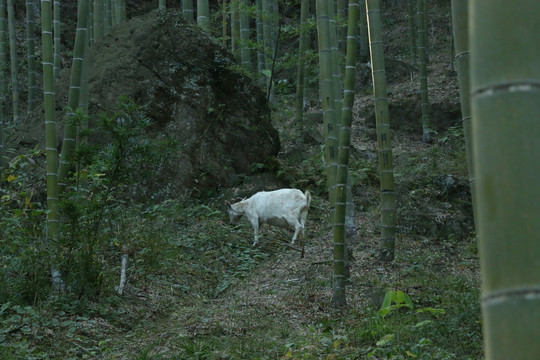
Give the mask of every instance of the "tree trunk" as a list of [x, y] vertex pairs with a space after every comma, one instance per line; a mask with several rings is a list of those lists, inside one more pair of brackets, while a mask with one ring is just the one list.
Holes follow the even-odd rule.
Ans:
[[366, 14], [365, 5], [365, 1], [360, 1], [360, 5], [359, 28], [359, 39], [360, 45], [359, 43], [360, 48], [359, 53], [360, 61], [364, 62], [364, 63], [368, 61], [370, 57], [369, 52], [368, 30], [367, 29], [367, 19], [364, 15]]
[[409, 33], [410, 55], [410, 61], [412, 66], [415, 67], [417, 63], [417, 48], [416, 41], [417, 33], [415, 17], [415, 7], [414, 0], [407, 0], [408, 19], [409, 23]]
[[27, 77], [28, 95], [28, 104], [27, 113], [30, 114], [35, 109], [36, 103], [36, 94], [37, 90], [36, 75], [37, 77], [35, 58], [35, 18], [34, 20], [35, 12], [35, 0], [26, 0], [26, 11], [27, 33], [27, 63], [28, 73]]
[[325, 138], [325, 161], [327, 168], [327, 185], [331, 206], [333, 207], [335, 203], [335, 189], [337, 165], [337, 136], [336, 115], [334, 105], [332, 77], [332, 48], [329, 23], [328, 1], [323, 0], [316, 0], [317, 23], [317, 27], [319, 51], [319, 61], [320, 93], [324, 124], [323, 127]]
[[54, 50], [54, 73], [55, 79], [58, 78], [61, 67], [62, 58], [61, 55], [61, 23], [60, 4], [60, 0], [54, 0], [53, 7], [53, 26], [54, 38], [53, 42]]
[[5, 104], [5, 99], [7, 91], [7, 59], [6, 46], [7, 42], [6, 29], [6, 11], [5, 0], [0, 0], [0, 173], [7, 162], [5, 158], [5, 133], [4, 135], [5, 127], [4, 125], [7, 118], [6, 113], [4, 108]]
[[8, 25], [9, 31], [10, 58], [11, 70], [12, 94], [12, 107], [13, 115], [12, 113], [13, 122], [17, 123], [19, 119], [20, 113], [19, 109], [20, 105], [19, 103], [20, 97], [18, 79], [18, 67], [17, 48], [17, 44], [15, 22], [15, 17], [13, 0], [7, 0]]
[[94, 0], [93, 4], [94, 10], [93, 8], [94, 26], [94, 41], [98, 41], [102, 38], [104, 33], [103, 28], [104, 30], [103, 21], [103, 0]]
[[[345, 57], [347, 48], [347, 38], [346, 40], [347, 32], [347, 28], [345, 24], [346, 15], [345, 8], [346, 5], [345, 0], [335, 0], [336, 4], [335, 6], [336, 10], [335, 14], [336, 14], [337, 25], [336, 26], [336, 32], [338, 40], [338, 47], [339, 51], [343, 58]], [[344, 69], [342, 69], [342, 73], [344, 74]]]
[[486, 359], [536, 359], [540, 353], [540, 290], [540, 243], [538, 239], [540, 232], [540, 211], [538, 200], [540, 196], [540, 164], [537, 159], [540, 152], [540, 105], [540, 68], [537, 63], [540, 56], [540, 42], [539, 21], [540, 3], [536, 0], [505, 1], [501, 0], [478, 0], [469, 3], [471, 94], [471, 107], [473, 123], [473, 161], [477, 178], [476, 189], [480, 263], [481, 267], [483, 330], [485, 339]]
[[275, 41], [274, 34], [276, 33], [275, 26], [275, 22], [273, 18], [274, 10], [274, 0], [262, 0], [262, 14], [261, 14], [263, 22], [263, 49], [265, 56], [265, 60], [266, 68], [265, 75], [267, 80], [268, 98], [274, 98], [270, 92], [272, 88], [271, 83], [271, 78], [274, 76], [271, 72], [273, 61], [273, 51], [275, 47]]
[[300, 26], [300, 33], [299, 46], [298, 59], [296, 93], [296, 111], [295, 115], [296, 133], [296, 145], [301, 149], [303, 145], [303, 131], [304, 109], [304, 100], [305, 66], [305, 58], [308, 44], [308, 40], [306, 30], [306, 23], [309, 12], [309, 0], [302, 0], [301, 3]]
[[471, 102], [470, 97], [470, 54], [468, 32], [468, 8], [469, 0], [452, 0], [452, 17], [456, 67], [457, 71], [460, 90], [460, 97], [462, 117], [462, 122], [464, 131], [465, 145], [468, 173], [469, 182], [473, 208], [473, 214], [475, 222], [475, 227], [477, 230], [476, 221], [476, 179], [474, 165], [472, 159]]
[[357, 36], [359, 12], [358, 0], [349, 0], [349, 6], [348, 29], [347, 33], [345, 86], [341, 122], [341, 126], [339, 134], [339, 145], [338, 164], [336, 180], [336, 201], [334, 221], [334, 287], [333, 302], [334, 306], [346, 306], [345, 288], [347, 256], [346, 231], [346, 220], [348, 172], [350, 140], [352, 117], [352, 109], [354, 102], [354, 94], [357, 54]]
[[432, 133], [429, 114], [428, 85], [427, 78], [427, 58], [426, 47], [427, 43], [426, 38], [426, 14], [424, 8], [425, 3], [424, 0], [417, 0], [418, 9], [417, 7], [418, 39], [418, 56], [421, 100], [422, 117], [423, 139], [423, 143], [431, 143], [432, 139]]
[[[46, 235], [50, 244], [54, 244], [59, 238], [60, 228], [59, 224], [58, 203], [58, 184], [57, 180], [58, 160], [56, 131], [55, 102], [54, 52], [53, 49], [53, 36], [52, 7], [51, 0], [41, 0], [42, 49], [43, 53], [42, 65], [43, 69], [43, 88], [45, 119], [46, 145], [46, 162], [47, 210], [47, 231]], [[58, 285], [62, 282], [58, 271], [53, 269], [53, 284]]]
[[240, 0], [230, 0], [231, 26], [231, 51], [235, 58], [238, 63], [242, 62], [241, 61], [240, 45], [240, 24], [239, 3]]
[[104, 34], [109, 34], [111, 30], [112, 24], [112, 20], [111, 1], [113, 0], [104, 0]]
[[182, 0], [182, 10], [183, 16], [187, 19], [191, 21], [194, 21], [194, 17], [193, 0]]
[[339, 38], [337, 33], [339, 28], [336, 23], [336, 17], [332, 6], [328, 6], [329, 29], [331, 49], [332, 89], [334, 102], [335, 120], [336, 131], [339, 133], [339, 128], [341, 116], [341, 110], [343, 106], [343, 98], [342, 94], [344, 70], [343, 63], [341, 54], [339, 50]]
[[258, 73], [262, 74], [265, 69], [267, 68], [266, 61], [264, 45], [264, 37], [263, 14], [263, 0], [256, 0], [256, 22], [257, 44], [257, 63]]
[[382, 217], [381, 226], [380, 259], [386, 261], [390, 261], [394, 259], [395, 246], [395, 236], [396, 218], [394, 182], [391, 141], [390, 132], [388, 102], [382, 38], [381, 20], [379, 0], [366, 0], [366, 8], [368, 16], [368, 26], [370, 43], [373, 85], [373, 89], [375, 100], [376, 123], [377, 133], [379, 166], [381, 194], [381, 213]]
[[242, 65], [246, 70], [251, 71], [252, 69], [250, 44], [249, 43], [250, 35], [249, 37], [250, 31], [248, 9], [247, 10], [248, 4], [246, 0], [241, 0], [240, 4], [239, 13], [240, 27], [241, 53], [241, 57]]
[[2, 98], [0, 98], [1, 103], [0, 105], [5, 106], [5, 99], [8, 90], [7, 86], [8, 82], [8, 65], [7, 50], [8, 42], [7, 23], [6, 0], [0, 0], [0, 79], [3, 79], [0, 82], [0, 94], [2, 94]]
[[209, 9], [209, 1], [207, 0], [197, 0], [197, 24], [202, 28], [208, 31], [209, 29], [209, 16], [210, 18]]
[[88, 0], [79, 0], [78, 6], [77, 23], [77, 27], [73, 59], [71, 71], [70, 88], [68, 96], [68, 106], [64, 124], [64, 134], [58, 174], [59, 192], [63, 191], [66, 185], [65, 183], [69, 168], [69, 160], [75, 148], [76, 143], [77, 131], [76, 125], [73, 120], [75, 117], [75, 110], [79, 107], [80, 99], [81, 76], [82, 72], [85, 46], [87, 31], [88, 8], [89, 4]]

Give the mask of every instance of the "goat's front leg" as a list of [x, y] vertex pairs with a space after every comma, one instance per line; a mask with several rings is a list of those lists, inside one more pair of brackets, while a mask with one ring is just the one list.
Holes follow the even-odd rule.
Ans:
[[258, 220], [254, 220], [249, 222], [253, 223], [252, 224], [254, 231], [254, 242], [252, 246], [256, 246], [258, 242], [258, 236], [259, 224]]

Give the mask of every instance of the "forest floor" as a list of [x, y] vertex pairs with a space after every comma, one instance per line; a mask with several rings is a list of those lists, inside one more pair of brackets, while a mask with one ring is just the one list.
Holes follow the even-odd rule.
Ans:
[[[305, 257], [301, 258], [299, 252], [281, 244], [289, 240], [290, 232], [263, 227], [259, 250], [266, 254], [263, 260], [214, 297], [170, 299], [179, 303], [171, 304], [166, 314], [142, 323], [124, 335], [124, 340], [114, 339], [105, 359], [131, 359], [135, 353], [142, 359], [370, 359], [478, 359], [482, 358], [479, 304], [479, 270], [475, 239], [469, 227], [459, 228], [452, 224], [452, 217], [462, 218], [464, 210], [459, 207], [463, 194], [448, 196], [438, 184], [438, 180], [449, 174], [466, 182], [462, 154], [456, 158], [456, 146], [462, 153], [461, 136], [435, 145], [421, 143], [421, 134], [399, 133], [395, 135], [396, 171], [398, 187], [398, 218], [402, 220], [396, 239], [396, 259], [391, 262], [378, 261], [378, 253], [380, 213], [376, 205], [378, 194], [377, 185], [371, 182], [368, 169], [356, 190], [359, 201], [355, 222], [358, 234], [350, 243], [351, 271], [347, 287], [347, 307], [335, 309], [332, 305], [332, 225], [328, 203], [324, 197], [315, 195], [308, 219]], [[365, 153], [377, 151], [372, 131], [365, 119], [357, 116], [354, 127], [354, 147]], [[411, 298], [414, 309], [397, 304], [390, 315], [382, 316], [379, 312], [387, 290], [401, 291]], [[238, 241], [250, 243], [251, 226], [245, 222], [235, 228]], [[356, 99], [367, 107], [370, 101], [367, 96]], [[199, 226], [188, 227], [188, 232], [199, 231]], [[220, 208], [217, 204], [208, 205], [213, 209]], [[367, 108], [358, 112], [369, 114]], [[361, 164], [373, 163], [373, 158]], [[423, 221], [428, 225], [421, 229]]]
[[[166, 314], [141, 323], [125, 335], [123, 340], [113, 340], [106, 359], [131, 359], [135, 353], [141, 359], [365, 359], [482, 359], [479, 303], [479, 268], [475, 239], [471, 229], [464, 147], [460, 125], [448, 125], [444, 118], [435, 144], [422, 144], [421, 131], [416, 133], [405, 123], [393, 133], [399, 226], [396, 241], [396, 259], [390, 263], [378, 260], [379, 227], [378, 186], [376, 179], [376, 143], [372, 118], [372, 96], [359, 94], [356, 98], [352, 140], [355, 157], [353, 166], [358, 182], [354, 189], [357, 206], [355, 221], [357, 234], [349, 244], [351, 257], [350, 278], [347, 284], [347, 306], [336, 309], [332, 305], [333, 238], [329, 206], [325, 197], [315, 195], [308, 219], [305, 257], [301, 258], [299, 252], [283, 244], [290, 239], [290, 232], [264, 226], [258, 250], [265, 254], [262, 260], [229, 284], [217, 296], [174, 299]], [[432, 56], [430, 72], [435, 73], [431, 101], [442, 109], [452, 109], [444, 117], [452, 118], [459, 103], [455, 76], [448, 76], [447, 60], [442, 56]], [[390, 104], [394, 109], [416, 103], [414, 80], [389, 86]], [[388, 316], [379, 311], [388, 290], [404, 292], [412, 301], [412, 308], [395, 301]], [[250, 243], [251, 227], [244, 221], [233, 230], [238, 241]], [[225, 213], [217, 202], [209, 205], [224, 222]], [[197, 232], [205, 225], [195, 224], [181, 231]], [[290, 125], [286, 119], [281, 125], [282, 135]], [[453, 180], [445, 189], [444, 179]], [[321, 124], [313, 124], [320, 133]], [[311, 151], [318, 157], [315, 145]], [[286, 151], [288, 135], [284, 135]]]

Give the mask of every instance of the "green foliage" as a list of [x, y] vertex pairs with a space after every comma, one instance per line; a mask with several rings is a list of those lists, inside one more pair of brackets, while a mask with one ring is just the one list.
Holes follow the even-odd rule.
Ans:
[[324, 164], [321, 160], [323, 156], [322, 153], [316, 153], [312, 156], [304, 160], [299, 164], [290, 162], [282, 163], [280, 168], [277, 172], [277, 176], [283, 179], [293, 187], [301, 189], [307, 189], [316, 194], [324, 194], [327, 192], [326, 183], [324, 175], [326, 170]]
[[381, 308], [378, 312], [379, 315], [384, 318], [387, 315], [393, 311], [401, 308], [406, 307], [410, 309], [414, 308], [412, 301], [408, 295], [401, 291], [388, 290], [386, 294], [383, 301]]
[[68, 183], [68, 188], [63, 193], [60, 200], [60, 210], [65, 223], [57, 250], [62, 260], [60, 267], [61, 272], [67, 275], [67, 286], [75, 293], [94, 296], [100, 293], [107, 279], [107, 255], [113, 248], [112, 254], [120, 252], [121, 239], [125, 236], [123, 230], [128, 226], [126, 220], [126, 203], [129, 197], [128, 188], [136, 182], [142, 162], [149, 160], [145, 155], [153, 145], [145, 139], [145, 130], [150, 124], [149, 119], [142, 116], [139, 108], [131, 101], [122, 98], [119, 113], [101, 117], [100, 128], [112, 141], [103, 147], [91, 146], [84, 142], [75, 152], [72, 162], [75, 170]]
[[447, 350], [448, 342], [455, 339], [444, 338], [450, 319], [443, 308], [426, 307], [415, 309], [412, 299], [405, 292], [391, 290], [386, 293], [384, 301], [380, 309], [374, 310], [369, 308], [363, 311], [349, 311], [344, 318], [331, 318], [321, 319], [317, 326], [310, 327], [310, 334], [304, 337], [290, 341], [287, 345], [283, 358], [290, 359], [313, 359], [317, 358], [358, 359], [462, 359], [460, 355]]
[[44, 188], [40, 183], [42, 179], [36, 170], [37, 162], [42, 160], [42, 153], [36, 149], [29, 153], [17, 156], [9, 165], [2, 174], [0, 189], [0, 304], [9, 301], [15, 304], [32, 304], [46, 296], [48, 292], [48, 265], [45, 260], [48, 256], [48, 250], [43, 243], [42, 237], [45, 211], [37, 193]]

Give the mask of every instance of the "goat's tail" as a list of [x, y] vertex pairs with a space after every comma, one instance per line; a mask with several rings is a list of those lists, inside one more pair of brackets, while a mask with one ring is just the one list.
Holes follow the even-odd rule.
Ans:
[[311, 196], [309, 191], [307, 190], [306, 189], [304, 196], [305, 194], [306, 200], [306, 208], [309, 208], [311, 201]]

